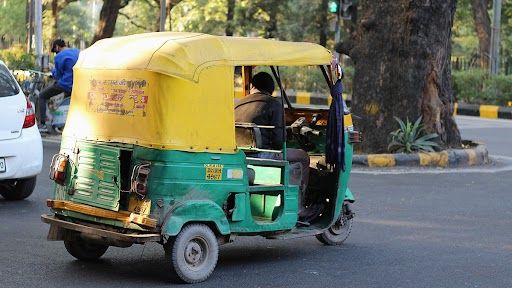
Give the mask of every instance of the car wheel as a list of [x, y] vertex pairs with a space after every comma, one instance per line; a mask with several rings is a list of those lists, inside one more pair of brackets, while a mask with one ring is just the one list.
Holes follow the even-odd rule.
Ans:
[[4, 185], [5, 186], [0, 193], [5, 199], [10, 200], [21, 200], [26, 198], [31, 195], [35, 187], [36, 183], [36, 176], [33, 177], [22, 179], [15, 180], [12, 184]]
[[216, 236], [208, 226], [203, 224], [192, 224], [184, 227], [174, 240], [167, 242], [165, 248], [167, 259], [170, 260], [171, 272], [181, 280], [187, 283], [197, 283], [206, 280], [212, 273], [217, 263], [219, 250], [219, 247]]
[[77, 239], [73, 240], [64, 240], [64, 244], [66, 249], [71, 255], [79, 260], [88, 261], [92, 261], [96, 260], [102, 256], [107, 250], [109, 246], [90, 243], [82, 239]]

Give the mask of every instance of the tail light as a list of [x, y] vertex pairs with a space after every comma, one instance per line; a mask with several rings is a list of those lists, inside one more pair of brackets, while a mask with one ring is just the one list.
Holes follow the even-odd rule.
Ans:
[[133, 170], [131, 182], [131, 191], [137, 194], [143, 198], [147, 195], [147, 186], [148, 178], [150, 171], [150, 164], [148, 163], [143, 163], [141, 164], [135, 165]]
[[55, 154], [52, 159], [49, 176], [51, 180], [54, 180], [57, 184], [64, 185], [64, 184], [66, 177], [66, 172], [69, 161], [69, 156], [61, 154]]
[[349, 143], [359, 143], [363, 141], [363, 137], [361, 132], [357, 131], [349, 131]]
[[27, 105], [26, 114], [23, 125], [23, 128], [27, 128], [31, 127], [35, 125], [36, 121], [35, 111], [31, 103], [28, 99], [26, 99]]

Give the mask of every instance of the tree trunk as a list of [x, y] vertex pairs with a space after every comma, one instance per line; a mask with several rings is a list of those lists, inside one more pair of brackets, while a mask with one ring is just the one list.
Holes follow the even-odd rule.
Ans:
[[173, 8], [181, 2], [183, 0], [167, 0], [167, 4], [166, 9], [167, 9], [166, 13], [169, 20], [169, 31], [172, 31], [172, 23], [171, 12], [172, 8]]
[[267, 1], [265, 10], [269, 16], [269, 19], [266, 25], [265, 30], [265, 37], [263, 38], [276, 38], [277, 34], [277, 17], [280, 3], [277, 0]]
[[27, 47], [26, 52], [31, 54], [32, 50], [32, 45], [33, 25], [33, 21], [34, 1], [32, 0], [27, 0], [26, 5], [26, 14], [27, 32], [26, 43]]
[[457, 0], [400, 0], [390, 1], [360, 0], [363, 13], [351, 44], [344, 46], [355, 63], [355, 72], [353, 82], [352, 110], [355, 115], [362, 116], [362, 120], [356, 120], [356, 126], [363, 131], [365, 140], [360, 146], [365, 153], [379, 153], [387, 151], [389, 133], [399, 127], [393, 117], [414, 121], [422, 115], [426, 131], [439, 134], [439, 143], [443, 148], [460, 146], [460, 134], [453, 117], [450, 59], [451, 49], [451, 30]]
[[58, 0], [52, 0], [51, 3], [51, 9], [53, 21], [51, 37], [51, 39], [56, 39], [58, 35], [58, 23], [59, 9], [59, 5]]
[[100, 17], [97, 26], [95, 34], [91, 42], [91, 45], [97, 41], [106, 38], [112, 37], [114, 32], [117, 19], [119, 11], [121, 7], [121, 0], [110, 0], [108, 1], [104, 1], [103, 5], [100, 12]]
[[225, 32], [226, 36], [233, 36], [234, 31], [234, 22], [233, 24], [234, 16], [235, 4], [235, 0], [228, 0], [227, 3], [227, 15], [226, 27]]
[[328, 16], [327, 13], [329, 0], [321, 0], [321, 3], [319, 7], [317, 25], [318, 23], [319, 35], [319, 44], [325, 47], [327, 43], [328, 20]]
[[473, 15], [475, 28], [479, 41], [479, 63], [481, 68], [485, 69], [489, 68], [490, 54], [489, 56], [491, 41], [491, 27], [490, 18], [487, 10], [488, 4], [488, 0], [471, 0], [471, 4]]

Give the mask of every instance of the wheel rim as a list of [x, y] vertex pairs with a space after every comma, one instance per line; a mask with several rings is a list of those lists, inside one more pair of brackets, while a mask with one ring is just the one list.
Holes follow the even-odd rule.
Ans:
[[342, 215], [329, 229], [334, 235], [340, 235], [348, 228], [347, 221], [348, 223], [348, 218], [344, 215]]
[[208, 246], [206, 240], [199, 237], [197, 237], [190, 240], [187, 244], [184, 250], [184, 257], [187, 265], [193, 268], [201, 267], [200, 266], [205, 263], [208, 253]]

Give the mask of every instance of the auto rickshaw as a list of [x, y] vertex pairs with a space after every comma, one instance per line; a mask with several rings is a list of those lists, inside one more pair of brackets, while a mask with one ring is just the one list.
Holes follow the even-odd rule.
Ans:
[[[109, 246], [125, 247], [148, 242], [157, 242], [163, 245], [171, 273], [184, 282], [193, 283], [203, 281], [209, 277], [217, 263], [220, 244], [232, 242], [236, 236], [262, 236], [272, 240], [314, 236], [327, 245], [343, 244], [350, 231], [354, 214], [348, 205], [355, 200], [347, 185], [351, 169], [353, 143], [358, 141], [359, 133], [353, 129], [351, 116], [347, 109], [338, 110], [326, 107], [291, 104], [290, 83], [312, 83], [309, 87], [325, 87], [327, 92], [341, 77], [339, 66], [333, 65], [331, 53], [323, 47], [312, 43], [298, 43], [252, 38], [227, 37], [193, 33], [159, 32], [101, 40], [82, 52], [74, 70], [74, 84], [68, 116], [59, 153], [53, 156], [49, 177], [56, 183], [52, 198], [46, 201], [53, 214], [42, 215], [42, 221], [50, 225], [48, 240], [62, 240], [68, 252], [77, 259], [87, 261], [96, 260], [104, 254]], [[258, 151], [258, 131], [270, 127], [259, 127], [253, 123], [236, 123], [234, 119], [234, 104], [237, 98], [248, 94], [250, 77], [258, 69], [268, 69], [277, 83], [288, 130], [284, 150], [271, 152], [285, 152], [286, 147], [299, 147], [308, 151], [311, 161], [309, 185], [301, 202], [294, 166], [287, 161], [251, 157], [251, 152]], [[328, 164], [325, 155], [329, 119], [342, 120], [332, 127], [341, 145], [342, 165]], [[305, 219], [298, 219], [299, 202], [311, 212]], [[297, 72], [302, 67], [317, 71], [319, 77]], [[293, 79], [285, 80], [284, 67], [289, 67]], [[294, 96], [299, 103], [304, 101], [297, 92]]]

